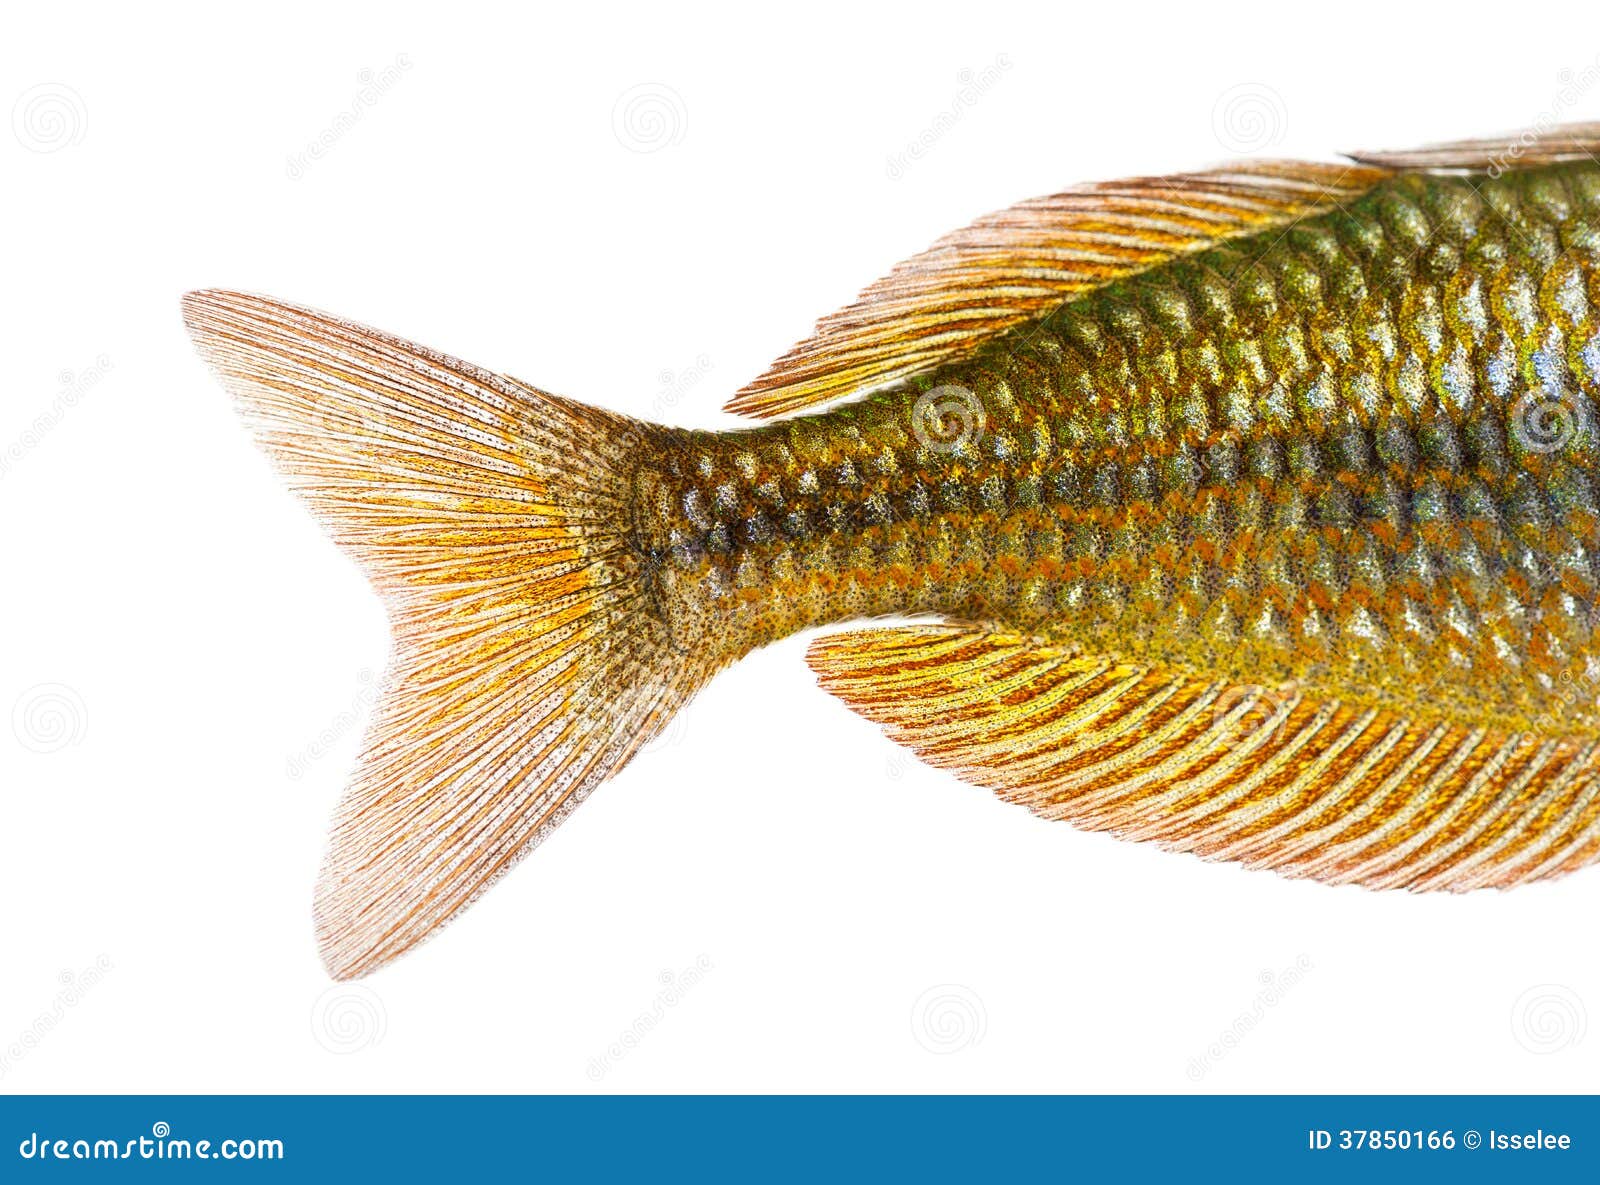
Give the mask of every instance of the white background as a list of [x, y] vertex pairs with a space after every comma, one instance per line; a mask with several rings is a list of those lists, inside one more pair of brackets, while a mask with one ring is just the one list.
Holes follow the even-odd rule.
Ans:
[[[1591, 5], [1516, 4], [1505, 21], [1424, 15], [1396, 3], [1241, 7], [870, 5], [711, 9], [562, 5], [547, 12], [280, 3], [151, 13], [122, 6], [28, 5], [9, 10], [0, 56], [0, 176], [5, 232], [0, 399], [0, 910], [0, 1090], [803, 1091], [1578, 1091], [1599, 1082], [1600, 872], [1502, 894], [1418, 898], [1294, 883], [1049, 825], [915, 762], [813, 685], [796, 637], [722, 675], [665, 735], [477, 907], [424, 948], [357, 988], [329, 987], [310, 935], [310, 884], [387, 642], [381, 607], [256, 454], [181, 331], [178, 295], [206, 284], [263, 291], [346, 314], [583, 400], [686, 424], [721, 425], [723, 399], [886, 266], [978, 214], [1073, 182], [1199, 165], [1243, 151], [1303, 156], [1493, 132], [1551, 117], [1600, 119], [1600, 24]], [[665, 975], [693, 985], [658, 1010]], [[321, 158], [295, 158], [341, 125]], [[361, 103], [364, 69], [382, 95]]]

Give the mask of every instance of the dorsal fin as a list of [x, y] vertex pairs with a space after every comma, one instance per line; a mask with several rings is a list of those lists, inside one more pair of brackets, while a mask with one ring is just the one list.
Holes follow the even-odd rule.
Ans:
[[1350, 153], [1353, 165], [1274, 160], [1243, 162], [1199, 172], [1096, 183], [1029, 200], [979, 219], [902, 263], [862, 292], [854, 303], [820, 320], [814, 332], [733, 397], [726, 410], [763, 418], [799, 411], [912, 376], [973, 351], [985, 340], [1107, 283], [1225, 240], [1276, 228], [1351, 201], [1397, 171], [1490, 172], [1600, 158], [1600, 122], [1555, 126], [1405, 150]]
[[1600, 121], [1526, 129], [1493, 137], [1446, 142], [1412, 149], [1368, 151], [1348, 153], [1351, 159], [1373, 166], [1408, 171], [1450, 172], [1501, 172], [1513, 169], [1585, 160], [1600, 163]]
[[1049, 818], [1189, 852], [1331, 883], [1390, 888], [1462, 890], [1522, 883], [1561, 874], [1600, 859], [1600, 744], [1584, 738], [1504, 733], [1321, 700], [1295, 689], [1239, 686], [1040, 645], [1017, 635], [953, 626], [881, 628], [822, 637], [807, 656], [825, 687], [924, 759]]
[[734, 396], [726, 410], [764, 418], [804, 409], [915, 374], [973, 350], [986, 339], [1092, 289], [1226, 239], [1270, 229], [1347, 202], [1392, 174], [1386, 169], [1359, 165], [1257, 160], [1200, 172], [1090, 184], [1024, 202], [981, 218], [901, 264], [863, 291], [855, 303], [820, 320], [815, 331]]

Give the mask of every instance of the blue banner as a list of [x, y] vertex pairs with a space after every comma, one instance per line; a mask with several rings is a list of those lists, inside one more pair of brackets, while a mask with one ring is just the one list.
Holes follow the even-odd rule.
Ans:
[[87, 1096], [0, 1097], [0, 1180], [22, 1182], [90, 1171], [107, 1177], [242, 1173], [296, 1180], [455, 1179], [490, 1171], [527, 1179], [748, 1181], [853, 1180], [991, 1181], [1043, 1176], [1060, 1180], [1192, 1176], [1309, 1181], [1600, 1181], [1600, 1096], [857, 1097]]

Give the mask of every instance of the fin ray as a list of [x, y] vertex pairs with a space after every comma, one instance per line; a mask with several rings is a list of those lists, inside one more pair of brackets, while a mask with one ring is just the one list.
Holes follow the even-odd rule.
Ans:
[[1408, 149], [1353, 152], [1346, 164], [1272, 160], [1235, 162], [1208, 170], [1080, 185], [985, 215], [900, 264], [861, 292], [853, 303], [819, 320], [815, 330], [729, 400], [727, 410], [761, 419], [809, 409], [925, 372], [965, 355], [1011, 327], [1038, 318], [1093, 289], [1235, 237], [1270, 231], [1348, 203], [1399, 172], [1493, 172], [1583, 160], [1600, 162], [1600, 123], [1574, 123]]
[[1130, 666], [1005, 634], [935, 625], [876, 629], [826, 636], [813, 643], [808, 659], [825, 687], [928, 761], [1051, 819], [1294, 876], [1370, 887], [1456, 890], [1517, 883], [1567, 872], [1600, 856], [1600, 745], [1577, 738], [1492, 734], [1488, 729], [1403, 719], [1376, 709], [1350, 707], [1299, 692], [1236, 686]]
[[339, 808], [314, 904], [319, 942], [330, 972], [341, 979], [366, 974], [430, 936], [550, 833], [594, 787], [617, 770], [709, 674], [673, 648], [643, 584], [637, 559], [624, 543], [632, 459], [653, 431], [640, 423], [579, 405], [390, 336], [299, 307], [237, 293], [201, 291], [184, 299], [187, 326], [263, 447], [333, 536], [362, 566], [389, 609], [395, 648], [355, 772]]
[[969, 352], [1003, 330], [1044, 314], [1088, 290], [1230, 238], [1274, 228], [1357, 197], [1391, 174], [1374, 166], [1287, 161], [1240, 162], [1208, 171], [1092, 184], [1027, 201], [983, 217], [894, 268], [847, 307], [820, 320], [815, 331], [734, 396], [726, 410], [764, 418], [815, 407], [830, 400], [908, 377]]
[[1347, 153], [1350, 159], [1371, 166], [1409, 171], [1485, 172], [1580, 161], [1600, 161], [1600, 121], [1529, 128], [1492, 137], [1460, 140], [1401, 150], [1378, 150]]

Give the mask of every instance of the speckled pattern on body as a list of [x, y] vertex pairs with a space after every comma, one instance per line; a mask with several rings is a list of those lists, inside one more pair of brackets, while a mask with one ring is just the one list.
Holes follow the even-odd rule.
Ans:
[[985, 216], [896, 268], [734, 396], [729, 409], [771, 422], [718, 433], [654, 425], [597, 410], [351, 322], [262, 297], [208, 290], [185, 298], [188, 327], [269, 456], [371, 578], [391, 612], [396, 652], [316, 888], [316, 933], [331, 974], [366, 975], [437, 931], [550, 834], [718, 671], [759, 646], [820, 626], [807, 656], [823, 687], [927, 761], [1052, 820], [1324, 883], [1452, 892], [1560, 876], [1600, 859], [1600, 488], [1600, 124], [1521, 136], [1362, 156], [1353, 163], [1259, 162], [1077, 187]]
[[[1090, 294], [1043, 321], [1006, 332], [973, 357], [848, 406], [739, 433], [667, 433], [661, 460], [641, 462], [635, 541], [682, 643], [740, 653], [807, 627], [878, 615], [926, 613], [1011, 629], [1070, 648], [1258, 683], [1291, 683], [1349, 702], [1409, 711], [1424, 697], [1459, 721], [1536, 730], [1564, 671], [1600, 683], [1592, 620], [1600, 572], [1595, 551], [1600, 463], [1600, 166], [1561, 166], [1492, 179], [1402, 174], [1345, 209], [1165, 265]], [[1543, 730], [1554, 733], [1600, 726], [1592, 693]], [[918, 399], [942, 388], [930, 406], [948, 421], [918, 435]]]

